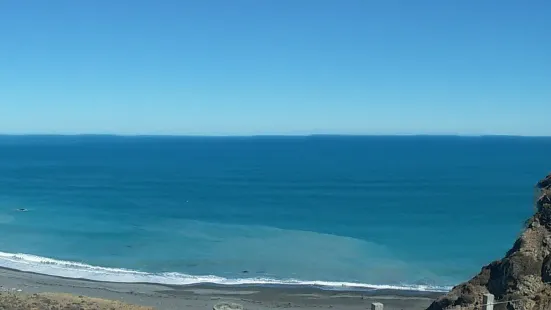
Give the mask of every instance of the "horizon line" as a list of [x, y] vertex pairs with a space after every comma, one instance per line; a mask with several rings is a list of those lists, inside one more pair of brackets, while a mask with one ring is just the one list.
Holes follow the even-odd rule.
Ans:
[[507, 137], [530, 138], [551, 138], [551, 135], [529, 135], [507, 134], [433, 134], [425, 134], [421, 133], [417, 134], [356, 134], [346, 133], [342, 134], [320, 133], [298, 134], [230, 134], [226, 135], [218, 134], [128, 134], [106, 133], [54, 133], [50, 134], [46, 133], [0, 133], [0, 137], [94, 137], [133, 138], [162, 137], [185, 138], [244, 138], [267, 137], [459, 137], [481, 138], [484, 137]]

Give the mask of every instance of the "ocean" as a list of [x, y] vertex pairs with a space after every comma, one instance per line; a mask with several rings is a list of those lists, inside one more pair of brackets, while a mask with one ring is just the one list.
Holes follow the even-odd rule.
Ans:
[[0, 136], [0, 266], [52, 275], [105, 281], [179, 284], [214, 283], [218, 284], [305, 285], [334, 289], [345, 287], [444, 291], [478, 273], [483, 265], [502, 257], [522, 230], [524, 221], [533, 213], [534, 184], [551, 170], [551, 138], [423, 136], [178, 137], [90, 136]]

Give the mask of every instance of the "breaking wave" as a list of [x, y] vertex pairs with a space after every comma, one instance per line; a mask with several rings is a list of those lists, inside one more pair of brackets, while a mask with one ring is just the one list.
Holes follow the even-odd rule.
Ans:
[[126, 269], [95, 266], [77, 262], [58, 260], [29, 254], [0, 252], [0, 267], [8, 268], [23, 271], [67, 278], [83, 279], [107, 282], [132, 283], [149, 283], [173, 285], [213, 284], [224, 285], [266, 285], [313, 286], [331, 289], [345, 288], [356, 289], [417, 291], [436, 292], [449, 292], [450, 287], [424, 285], [377, 285], [360, 283], [289, 279], [280, 279], [258, 277], [250, 278], [227, 278], [211, 275], [197, 276], [174, 272], [154, 273]]

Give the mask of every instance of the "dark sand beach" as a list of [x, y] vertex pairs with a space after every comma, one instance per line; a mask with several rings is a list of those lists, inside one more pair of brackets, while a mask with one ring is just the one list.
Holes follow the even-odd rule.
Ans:
[[403, 309], [416, 310], [425, 309], [434, 299], [443, 293], [377, 290], [373, 291], [329, 291], [316, 288], [294, 287], [224, 286], [209, 285], [169, 286], [150, 284], [111, 283], [55, 277], [0, 268], [0, 309], [149, 309], [145, 307], [162, 310], [175, 309], [212, 309], [215, 304], [229, 302], [241, 304], [245, 309], [273, 309], [277, 308], [304, 309], [343, 309], [350, 310], [370, 308], [371, 303], [380, 302], [384, 304], [385, 309]]

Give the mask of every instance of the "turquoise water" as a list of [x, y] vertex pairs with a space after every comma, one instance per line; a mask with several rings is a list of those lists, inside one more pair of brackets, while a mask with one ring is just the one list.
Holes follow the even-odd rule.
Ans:
[[69, 136], [3, 136], [0, 140], [0, 266], [55, 275], [113, 281], [138, 281], [180, 284], [207, 282], [227, 284], [256, 283], [322, 285], [333, 287], [351, 285], [363, 287], [432, 290], [444, 289], [477, 273], [482, 265], [502, 256], [522, 229], [523, 221], [533, 212], [534, 184], [551, 170], [551, 138], [483, 137], [340, 137], [336, 136], [224, 138]]

